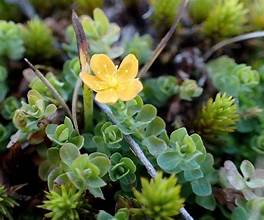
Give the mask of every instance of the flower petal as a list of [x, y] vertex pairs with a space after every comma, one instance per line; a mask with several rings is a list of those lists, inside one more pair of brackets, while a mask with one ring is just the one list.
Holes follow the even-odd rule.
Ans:
[[97, 93], [95, 97], [96, 101], [100, 102], [101, 103], [112, 104], [116, 102], [117, 102], [118, 98], [116, 90], [112, 89], [105, 89], [107, 90], [100, 91]]
[[103, 54], [97, 54], [93, 55], [90, 61], [90, 65], [92, 70], [97, 77], [104, 81], [106, 81], [110, 80], [114, 77], [116, 77], [117, 69], [113, 62], [112, 61], [109, 57]]
[[118, 95], [118, 98], [123, 101], [127, 101], [131, 100], [138, 95], [139, 92], [142, 91], [143, 87], [142, 83], [137, 79], [133, 79], [135, 80], [130, 80], [118, 85], [117, 91]]
[[86, 85], [91, 89], [97, 92], [101, 90], [103, 90], [107, 88], [108, 88], [108, 84], [105, 82], [101, 80], [97, 77], [92, 75], [85, 72], [81, 72], [80, 75], [80, 77], [84, 83]]
[[123, 60], [118, 69], [118, 80], [121, 81], [126, 81], [135, 78], [138, 72], [138, 61], [136, 57], [132, 54], [128, 54]]

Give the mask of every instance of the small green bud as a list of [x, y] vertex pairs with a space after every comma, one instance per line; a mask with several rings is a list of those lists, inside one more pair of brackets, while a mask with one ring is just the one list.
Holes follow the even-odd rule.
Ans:
[[134, 163], [130, 158], [124, 157], [119, 153], [117, 152], [118, 153], [114, 153], [110, 158], [112, 167], [111, 165], [111, 167], [109, 171], [109, 175], [111, 180], [114, 181], [121, 180], [129, 175], [134, 174], [136, 170], [136, 167]]
[[51, 191], [46, 193], [46, 200], [44, 200], [43, 204], [38, 207], [45, 209], [50, 212], [44, 215], [46, 216], [45, 217], [53, 219], [62, 219], [75, 220], [79, 220], [80, 218], [78, 213], [78, 209], [82, 203], [82, 201], [81, 192], [70, 186], [65, 186], [63, 185], [56, 190], [57, 191], [53, 190]]
[[209, 14], [203, 25], [203, 30], [206, 35], [214, 37], [223, 38], [228, 37], [242, 33], [245, 29], [245, 24], [247, 20], [247, 13], [248, 11], [244, 6], [239, 0], [216, 0], [216, 2]]
[[34, 20], [30, 20], [22, 30], [22, 35], [26, 50], [26, 55], [32, 58], [37, 59], [40, 57], [46, 59], [51, 57], [55, 54], [54, 39], [52, 35], [52, 33], [49, 27], [41, 20], [37, 19], [32, 19]]
[[13, 118], [13, 122], [16, 128], [19, 129], [24, 130], [26, 128], [27, 124], [27, 117], [25, 113], [20, 109], [19, 109], [17, 110], [16, 110], [14, 115]]
[[193, 99], [191, 98], [197, 97], [201, 95], [203, 90], [202, 88], [198, 86], [195, 80], [185, 80], [180, 86], [180, 94], [179, 94], [181, 99], [185, 100], [190, 101]]
[[203, 135], [209, 139], [218, 135], [223, 134], [234, 131], [236, 122], [239, 120], [238, 108], [236, 104], [234, 99], [230, 96], [223, 94], [218, 93], [214, 101], [211, 97], [206, 104], [204, 104], [198, 113], [197, 119], [194, 123], [196, 129]]
[[189, 11], [191, 16], [194, 20], [196, 23], [200, 23], [204, 21], [208, 16], [210, 12], [210, 11], [214, 5], [214, 0], [191, 0], [189, 3]]
[[11, 214], [12, 210], [15, 206], [18, 206], [18, 204], [13, 198], [8, 195], [7, 191], [3, 185], [0, 185], [0, 216], [4, 218], [11, 219], [13, 219]]
[[180, 185], [177, 185], [177, 178], [173, 175], [168, 178], [162, 177], [162, 173], [158, 173], [155, 178], [149, 181], [145, 179], [141, 179], [142, 188], [141, 192], [134, 190], [134, 194], [137, 201], [141, 207], [142, 212], [150, 219], [171, 219], [178, 214], [179, 214], [180, 210], [183, 206], [184, 199], [181, 198], [180, 193], [181, 189]]
[[74, 144], [79, 148], [81, 148], [83, 146], [84, 142], [84, 137], [80, 135], [74, 130], [73, 125], [71, 121], [68, 117], [65, 117], [64, 122], [64, 123], [59, 125], [53, 124], [49, 124], [46, 128], [46, 133], [48, 138], [56, 144], [60, 146], [61, 146], [66, 143], [70, 143]]
[[166, 27], [171, 26], [174, 20], [175, 20], [176, 14], [181, 2], [180, 0], [149, 0], [150, 4], [153, 8], [153, 12], [152, 19], [154, 22], [154, 24], [160, 28], [165, 26]]

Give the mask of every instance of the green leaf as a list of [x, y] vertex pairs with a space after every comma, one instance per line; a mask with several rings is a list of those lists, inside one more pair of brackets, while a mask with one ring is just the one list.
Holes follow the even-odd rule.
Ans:
[[97, 29], [100, 35], [105, 35], [107, 32], [109, 28], [109, 23], [108, 18], [107, 18], [102, 10], [98, 8], [96, 8], [93, 12], [93, 16], [96, 23]]
[[102, 210], [100, 210], [98, 215], [97, 216], [97, 220], [115, 220], [113, 216], [106, 212]]
[[63, 162], [69, 166], [71, 166], [71, 165], [75, 159], [79, 157], [80, 153], [78, 149], [75, 145], [68, 143], [69, 144], [64, 144], [60, 149], [60, 157]]
[[46, 117], [47, 117], [55, 113], [57, 109], [56, 105], [52, 104], [49, 104], [46, 108], [44, 114]]
[[146, 146], [147, 146], [148, 150], [150, 153], [152, 155], [156, 157], [160, 154], [164, 152], [166, 149], [167, 151], [167, 144], [161, 139], [155, 136], [151, 136], [149, 137], [145, 139], [144, 139], [142, 143]]
[[171, 133], [170, 138], [171, 142], [175, 142], [173, 143], [179, 142], [181, 143], [186, 135], [188, 135], [186, 128], [182, 127], [184, 128], [180, 128], [176, 130]]
[[108, 171], [110, 167], [110, 161], [105, 154], [97, 152], [95, 152], [89, 155], [89, 159], [93, 164], [97, 166], [97, 167], [100, 171], [100, 177], [103, 177]]
[[71, 137], [69, 138], [69, 142], [72, 143], [78, 147], [79, 150], [83, 145], [84, 143], [84, 137], [80, 135], [77, 136], [73, 137]]
[[52, 147], [48, 149], [47, 152], [47, 158], [50, 163], [54, 165], [58, 164], [60, 161], [60, 157], [58, 148]]
[[211, 185], [206, 178], [200, 178], [200, 179], [192, 181], [191, 184], [192, 189], [195, 194], [199, 196], [208, 196], [212, 194], [212, 190]]
[[231, 220], [247, 220], [249, 219], [249, 215], [247, 210], [245, 208], [241, 207], [236, 207], [233, 212], [231, 216]]
[[62, 171], [61, 173], [61, 169], [57, 168], [56, 168], [52, 170], [48, 175], [47, 181], [49, 190], [53, 190], [54, 182], [56, 178], [60, 175], [61, 175]]
[[68, 140], [69, 136], [69, 129], [67, 128], [63, 125], [59, 125], [56, 130], [56, 135], [58, 139], [59, 142], [66, 142], [64, 141]]
[[91, 162], [87, 154], [83, 154], [81, 155], [77, 158], [75, 159], [71, 165], [71, 167], [73, 170], [76, 169], [83, 171], [89, 169], [90, 169], [90, 174], [94, 176], [98, 176], [100, 175], [100, 171], [98, 167], [92, 163]]
[[69, 130], [70, 135], [74, 130], [73, 125], [71, 119], [66, 116], [64, 120], [64, 124]]
[[255, 172], [255, 170], [254, 166], [250, 161], [246, 160], [242, 161], [242, 162], [240, 166], [240, 169], [244, 177], [245, 178], [247, 179], [253, 176]]
[[138, 114], [137, 113], [136, 120], [144, 123], [150, 122], [154, 119], [155, 119], [157, 113], [157, 109], [153, 106], [149, 104], [145, 104], [147, 105], [144, 105]]
[[190, 136], [194, 142], [196, 146], [196, 149], [200, 151], [204, 154], [206, 154], [206, 150], [204, 146], [203, 142], [201, 138], [198, 134], [193, 134]]
[[90, 193], [96, 198], [99, 198], [104, 199], [103, 193], [102, 192], [100, 188], [89, 188]]
[[157, 117], [153, 120], [152, 120], [146, 129], [146, 135], [147, 137], [153, 135], [158, 136], [161, 132], [165, 130], [165, 127], [166, 125], [164, 121], [161, 117]]
[[137, 97], [130, 101], [126, 103], [127, 107], [127, 114], [132, 117], [134, 115], [139, 112], [142, 108], [144, 104], [140, 96], [137, 96]]
[[179, 157], [179, 154], [175, 151], [171, 151], [163, 153], [158, 156], [157, 161], [158, 165], [166, 172], [171, 173], [179, 173], [181, 170], [180, 165], [182, 161], [182, 158]]
[[86, 16], [82, 19], [82, 24], [86, 34], [91, 37], [94, 38], [98, 38], [98, 33], [96, 29], [95, 23], [90, 17]]
[[87, 187], [86, 183], [87, 185], [87, 183], [85, 179], [81, 176], [76, 173], [77, 172], [70, 171], [66, 173], [66, 174], [69, 179], [77, 189], [82, 190], [82, 191], [86, 189]]
[[213, 211], [216, 207], [216, 202], [213, 196], [214, 195], [209, 195], [211, 196], [196, 196], [195, 199], [196, 203], [205, 208], [211, 211]]
[[97, 177], [88, 177], [90, 178], [86, 179], [87, 183], [88, 186], [93, 188], [97, 188], [105, 186], [106, 184], [101, 178]]
[[184, 170], [184, 176], [185, 180], [190, 181], [191, 181], [202, 178], [203, 176], [204, 178], [204, 175], [202, 171], [200, 170], [202, 169], [193, 169], [191, 170]]
[[53, 167], [50, 163], [49, 161], [45, 161], [41, 163], [38, 170], [38, 174], [40, 178], [44, 181], [47, 181], [49, 173], [50, 173], [53, 168]]

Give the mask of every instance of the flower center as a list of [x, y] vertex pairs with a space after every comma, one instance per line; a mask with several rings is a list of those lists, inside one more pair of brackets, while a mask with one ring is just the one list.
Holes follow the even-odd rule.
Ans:
[[111, 77], [111, 78], [108, 82], [109, 86], [112, 88], [117, 86], [118, 82], [117, 78], [115, 77]]

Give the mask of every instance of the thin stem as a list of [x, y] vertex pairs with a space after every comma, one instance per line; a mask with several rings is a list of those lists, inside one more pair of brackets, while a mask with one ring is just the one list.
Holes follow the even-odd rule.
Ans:
[[[129, 135], [124, 135], [124, 137], [126, 141], [130, 146], [131, 149], [145, 167], [150, 176], [153, 178], [156, 176], [157, 172], [151, 163], [144, 154], [137, 142]], [[114, 124], [117, 124], [117, 121], [113, 114], [111, 110], [107, 105], [96, 102], [96, 103], [98, 106], [107, 116]], [[194, 220], [185, 208], [181, 208], [180, 211], [183, 217], [187, 220]]]
[[139, 77], [141, 77], [145, 75], [145, 74], [149, 69], [160, 54], [167, 44], [170, 38], [171, 38], [175, 31], [177, 26], [181, 19], [185, 8], [186, 8], [187, 5], [189, 0], [183, 0], [181, 6], [178, 11], [177, 15], [173, 24], [169, 30], [166, 34], [162, 39], [155, 49], [151, 58], [143, 67], [139, 73]]
[[73, 123], [77, 131], [79, 131], [77, 117], [77, 109], [78, 97], [79, 91], [82, 85], [82, 82], [80, 78], [78, 78], [76, 82], [75, 87], [73, 92], [72, 103], [72, 115]]
[[256, 38], [260, 38], [264, 37], [264, 31], [256, 31], [258, 32], [253, 32], [241, 35], [231, 38], [224, 40], [216, 44], [206, 53], [205, 52], [204, 59], [205, 61], [209, 59], [213, 54], [215, 52], [223, 47], [227, 46], [227, 45], [242, 41], [243, 41]]
[[85, 131], [92, 131], [93, 129], [93, 94], [90, 88], [84, 84], [83, 87], [83, 97], [84, 119], [84, 123]]
[[72, 115], [70, 110], [68, 106], [67, 105], [64, 100], [58, 92], [53, 86], [45, 77], [36, 67], [25, 58], [24, 60], [25, 60], [32, 69], [37, 76], [48, 88], [52, 94], [55, 99], [59, 102], [64, 109], [65, 111], [72, 120]]

